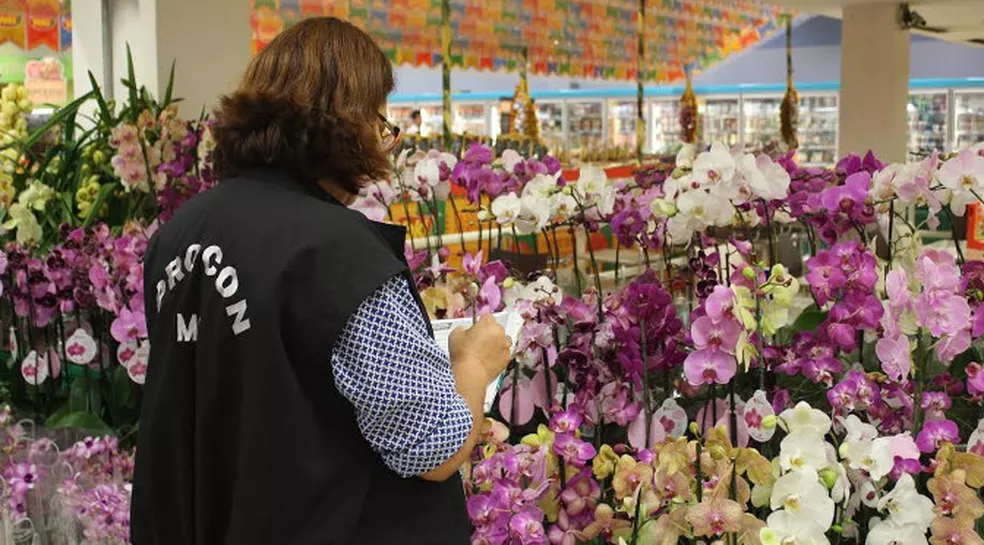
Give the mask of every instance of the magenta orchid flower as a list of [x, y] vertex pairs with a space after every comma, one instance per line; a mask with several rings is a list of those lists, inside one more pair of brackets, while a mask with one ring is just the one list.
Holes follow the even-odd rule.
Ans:
[[485, 281], [479, 291], [476, 302], [477, 306], [477, 313], [484, 314], [495, 313], [500, 309], [502, 302], [502, 291], [500, 287], [496, 282], [495, 277], [488, 277]]
[[923, 428], [918, 434], [916, 438], [916, 443], [920, 451], [924, 453], [932, 453], [939, 449], [945, 442], [957, 444], [960, 438], [957, 423], [947, 419], [939, 419], [937, 420], [928, 420], [923, 424]]
[[529, 507], [513, 515], [509, 523], [509, 534], [513, 539], [512, 543], [518, 543], [521, 545], [547, 545], [546, 533], [543, 526], [544, 514], [538, 507]]
[[591, 443], [578, 439], [572, 434], [558, 434], [555, 439], [553, 449], [555, 453], [563, 458], [565, 462], [576, 467], [581, 468], [595, 456], [597, 452], [595, 448]]
[[706, 349], [719, 350], [732, 355], [741, 333], [741, 326], [734, 320], [726, 317], [714, 322], [710, 316], [702, 316], [693, 321], [691, 328], [691, 333], [694, 344], [699, 349]]
[[918, 325], [927, 329], [937, 338], [946, 335], [956, 335], [971, 322], [971, 310], [965, 298], [954, 294], [941, 291], [932, 291], [921, 294], [915, 301], [915, 312]]
[[3, 474], [4, 479], [10, 487], [13, 494], [22, 496], [26, 494], [29, 490], [33, 490], [40, 480], [40, 475], [37, 466], [31, 463], [24, 462], [14, 464], [8, 468]]
[[474, 277], [478, 277], [483, 261], [483, 250], [477, 250], [476, 254], [466, 253], [462, 259], [462, 269], [468, 274]]
[[966, 366], [967, 380], [967, 391], [973, 396], [978, 396], [984, 392], [984, 368], [978, 362], [971, 362]]
[[712, 348], [706, 348], [690, 353], [684, 363], [684, 374], [690, 384], [696, 386], [707, 384], [726, 384], [737, 374], [737, 362], [734, 356], [723, 351]]
[[147, 330], [146, 319], [143, 312], [133, 311], [126, 307], [122, 307], [111, 326], [110, 331], [114, 339], [121, 344], [125, 344], [132, 341], [136, 341], [147, 337]]
[[896, 382], [902, 382], [908, 378], [912, 366], [911, 347], [908, 338], [902, 335], [893, 338], [885, 337], [878, 340], [876, 344], [876, 354], [880, 360], [882, 369], [890, 379]]
[[550, 430], [559, 434], [574, 433], [580, 427], [583, 418], [581, 409], [576, 403], [570, 405], [566, 410], [557, 412], [550, 418]]

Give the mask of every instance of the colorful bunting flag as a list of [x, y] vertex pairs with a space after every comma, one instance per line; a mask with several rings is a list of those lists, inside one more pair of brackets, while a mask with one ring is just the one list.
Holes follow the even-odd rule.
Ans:
[[[452, 66], [488, 70], [516, 68], [522, 49], [527, 47], [530, 73], [614, 79], [635, 79], [637, 72], [637, 36], [638, 0], [451, 0]], [[645, 58], [643, 79], [657, 84], [681, 80], [687, 65], [696, 72], [781, 30], [780, 20], [786, 12], [756, 0], [646, 0]], [[285, 27], [300, 18], [323, 14], [345, 18], [371, 33], [395, 63], [423, 66], [440, 66], [440, 0], [394, 0], [384, 5], [372, 0], [252, 0], [253, 52], [258, 51]]]

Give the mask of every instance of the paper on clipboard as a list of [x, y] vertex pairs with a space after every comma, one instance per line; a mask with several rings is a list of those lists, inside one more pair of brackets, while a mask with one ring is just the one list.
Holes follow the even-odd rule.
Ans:
[[[470, 327], [473, 322], [472, 318], [435, 320], [431, 322], [435, 338], [438, 344], [445, 352], [449, 354], [449, 337], [451, 332], [458, 327]], [[512, 341], [511, 351], [515, 350], [518, 337], [523, 325], [523, 319], [519, 314], [513, 311], [508, 310], [492, 315], [504, 329], [506, 334]], [[501, 384], [501, 374], [487, 386], [484, 404], [484, 408], [487, 413], [492, 405]]]

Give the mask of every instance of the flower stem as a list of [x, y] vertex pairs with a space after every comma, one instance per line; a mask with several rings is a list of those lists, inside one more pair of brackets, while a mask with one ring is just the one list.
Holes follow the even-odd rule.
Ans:
[[[697, 501], [699, 504], [702, 500], [704, 483], [704, 478], [702, 472], [702, 466], [701, 462], [702, 452], [702, 447], [701, 438], [698, 436], [696, 443], [696, 462], [695, 460], [696, 492]], [[706, 408], [705, 413], [706, 415]]]
[[466, 251], [464, 236], [463, 231], [463, 226], [460, 215], [459, 211], [456, 204], [455, 198], [452, 195], [448, 200], [451, 204], [452, 211], [455, 217], [459, 238], [459, 242], [461, 246], [461, 254], [464, 255]]
[[645, 410], [645, 448], [649, 448], [650, 444], [652, 409], [649, 392], [648, 375], [648, 361], [647, 332], [645, 319], [641, 319], [640, 324], [640, 342], [642, 358], [642, 392]]
[[619, 283], [620, 254], [621, 246], [620, 242], [616, 241], [615, 267], [614, 272], [615, 282], [615, 286], [617, 290]]
[[583, 292], [578, 264], [579, 263], [578, 256], [576, 236], [576, 230], [572, 222], [569, 227], [571, 239], [572, 239], [572, 252], [573, 266], [576, 288], [576, 292], [579, 298], [582, 296]]
[[958, 257], [959, 264], [962, 266], [965, 262], [965, 258], [957, 234], [954, 216], [949, 206], [943, 208], [949, 219], [951, 234], [952, 238]]
[[404, 210], [407, 227], [409, 233], [408, 238], [410, 242], [412, 252], [416, 253], [416, 248], [412, 231], [412, 218], [409, 210], [408, 201], [405, 197], [401, 199], [402, 206]]
[[763, 203], [766, 226], [768, 241], [768, 249], [770, 270], [776, 264], [774, 242], [774, 238], [770, 215], [768, 202], [763, 198], [762, 203]]
[[887, 245], [888, 251], [887, 258], [888, 256], [888, 264], [885, 271], [885, 277], [887, 283], [887, 275], [893, 264], [893, 253], [894, 237], [893, 237], [895, 213], [894, 200], [889, 205], [889, 214], [888, 237]]

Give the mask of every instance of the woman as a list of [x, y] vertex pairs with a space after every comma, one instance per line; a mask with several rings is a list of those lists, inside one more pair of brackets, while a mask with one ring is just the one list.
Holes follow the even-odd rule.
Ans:
[[509, 344], [501, 328], [490, 317], [452, 335], [449, 358], [435, 344], [403, 257], [404, 229], [372, 223], [346, 207], [364, 183], [389, 175], [387, 152], [397, 135], [379, 113], [394, 85], [391, 64], [370, 38], [354, 26], [333, 18], [315, 18], [289, 28], [253, 59], [238, 90], [222, 99], [215, 113], [216, 169], [222, 179], [216, 188], [189, 201], [152, 239], [145, 264], [148, 325], [152, 347], [142, 410], [132, 509], [132, 539], [135, 544], [462, 544], [470, 535], [458, 469], [477, 442], [485, 387], [507, 364]]

